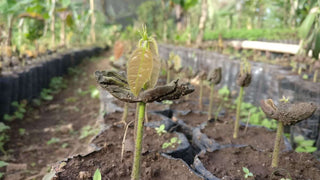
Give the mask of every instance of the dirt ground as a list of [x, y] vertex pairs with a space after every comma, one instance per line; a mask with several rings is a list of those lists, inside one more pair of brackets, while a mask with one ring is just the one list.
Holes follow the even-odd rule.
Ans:
[[[89, 90], [90, 86], [98, 87], [93, 75], [96, 69], [107, 68], [109, 62], [107, 58], [110, 53], [103, 53], [100, 58], [86, 59], [76, 68], [77, 73], [63, 76], [67, 84], [67, 88], [55, 95], [53, 100], [48, 102], [42, 102], [39, 107], [28, 106], [26, 116], [21, 120], [15, 120], [9, 124], [11, 128], [10, 133], [10, 140], [7, 144], [8, 155], [0, 158], [9, 163], [5, 173], [5, 179], [11, 180], [20, 179], [41, 179], [50, 169], [52, 164], [74, 154], [87, 151], [89, 139], [100, 129], [96, 122], [99, 114], [99, 99], [90, 97], [90, 93], [83, 95], [79, 92]], [[80, 135], [88, 137], [80, 138]], [[86, 126], [86, 130], [81, 129]], [[18, 132], [25, 131], [24, 133]]]

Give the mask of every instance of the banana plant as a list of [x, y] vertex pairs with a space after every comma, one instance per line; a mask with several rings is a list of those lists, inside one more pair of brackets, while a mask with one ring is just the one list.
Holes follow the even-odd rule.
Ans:
[[320, 3], [315, 1], [312, 1], [312, 8], [310, 9], [308, 14], [304, 20], [299, 28], [299, 35], [301, 39], [299, 53], [302, 54], [308, 55], [308, 51], [312, 50], [312, 54], [313, 58], [317, 59], [319, 58], [320, 48], [320, 24], [319, 20], [320, 16], [320, 11], [319, 6], [320, 8]]

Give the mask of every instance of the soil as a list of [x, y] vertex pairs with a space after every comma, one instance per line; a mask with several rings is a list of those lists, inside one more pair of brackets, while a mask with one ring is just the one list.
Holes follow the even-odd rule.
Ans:
[[[210, 121], [207, 125], [202, 131], [205, 134], [210, 138], [214, 139], [217, 142], [221, 144], [230, 144], [247, 145], [251, 145], [252, 147], [261, 151], [272, 151], [274, 146], [274, 142], [276, 135], [275, 131], [269, 130], [263, 127], [250, 127], [245, 130], [245, 127], [241, 126], [239, 130], [239, 134], [237, 139], [233, 138], [234, 125], [234, 121], [229, 117], [228, 117], [221, 120], [210, 123]], [[281, 144], [282, 144], [281, 149], [284, 150], [285, 148], [283, 138]]]
[[[58, 179], [79, 179], [81, 173], [82, 175], [85, 171], [88, 176], [87, 178], [91, 177], [97, 168], [99, 168], [102, 175], [102, 179], [130, 179], [132, 167], [133, 155], [134, 148], [133, 141], [133, 133], [134, 129], [133, 126], [129, 126], [125, 142], [124, 155], [123, 161], [121, 161], [121, 150], [123, 135], [125, 130], [123, 126], [112, 125], [93, 139], [93, 143], [102, 149], [84, 156], [78, 156], [67, 161], [66, 165], [59, 170]], [[154, 129], [146, 128], [144, 130], [142, 156], [142, 167], [141, 171], [142, 179], [162, 179], [166, 180], [177, 179], [201, 179], [189, 170], [186, 164], [180, 160], [167, 159], [160, 154], [167, 151], [174, 150], [177, 146], [166, 149], [162, 149], [162, 144], [169, 141], [173, 137], [177, 137], [177, 135], [173, 133], [166, 133], [159, 136]], [[105, 121], [113, 125], [121, 114], [117, 113], [113, 113], [106, 116]], [[130, 114], [128, 117], [128, 122], [132, 119], [134, 119], [134, 115]], [[151, 119], [155, 120], [157, 119], [153, 118]]]
[[250, 147], [243, 147], [241, 148], [228, 148], [213, 152], [207, 152], [204, 156], [200, 157], [200, 159], [206, 168], [212, 173], [219, 178], [226, 180], [239, 180], [244, 179], [244, 173], [242, 169], [244, 167], [248, 168], [250, 172], [254, 174], [254, 179], [265, 180], [278, 180], [282, 178], [288, 178], [296, 180], [303, 180], [310, 179], [314, 180], [319, 179], [320, 175], [320, 163], [310, 154], [306, 153], [286, 152], [280, 153], [279, 168], [275, 169], [271, 168], [271, 161], [272, 151], [266, 151], [264, 152], [256, 150]]
[[[88, 142], [94, 133], [85, 138], [79, 139], [82, 127], [89, 126], [99, 131], [99, 127], [96, 123], [100, 106], [99, 99], [91, 98], [89, 94], [81, 96], [77, 91], [80, 89], [84, 91], [89, 89], [91, 85], [96, 87], [96, 82], [92, 74], [101, 67], [108, 67], [108, 60], [105, 58], [96, 58], [91, 61], [87, 59], [77, 67], [79, 73], [64, 76], [68, 88], [61, 90], [61, 92], [54, 96], [53, 100], [48, 102], [42, 102], [39, 108], [29, 103], [26, 114], [22, 120], [15, 120], [8, 125], [12, 128], [9, 133], [10, 141], [5, 148], [8, 152], [8, 156], [2, 156], [0, 159], [13, 164], [23, 164], [28, 167], [22, 170], [18, 170], [13, 173], [9, 172], [5, 173], [5, 179], [11, 180], [20, 179], [41, 179], [50, 169], [52, 164], [74, 154], [89, 151]], [[49, 145], [48, 142], [52, 138], [57, 138], [58, 142]], [[21, 128], [26, 130], [22, 136], [18, 131]], [[67, 101], [67, 99], [74, 99], [74, 101]], [[110, 55], [106, 54], [101, 55], [105, 57]]]

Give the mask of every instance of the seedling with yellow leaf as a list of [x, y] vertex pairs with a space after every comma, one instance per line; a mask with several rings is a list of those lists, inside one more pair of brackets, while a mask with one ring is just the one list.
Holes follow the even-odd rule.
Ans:
[[95, 74], [98, 84], [119, 100], [130, 103], [138, 103], [138, 116], [136, 124], [136, 134], [134, 158], [132, 174], [132, 179], [136, 180], [140, 179], [140, 166], [142, 145], [143, 129], [143, 123], [145, 115], [146, 104], [155, 101], [171, 100], [178, 99], [182, 96], [192, 93], [194, 89], [190, 84], [178, 84], [178, 80], [174, 80], [166, 85], [155, 87], [158, 80], [160, 68], [160, 63], [157, 44], [155, 38], [149, 37], [145, 28], [144, 27], [140, 33], [141, 37], [136, 50], [134, 50], [129, 59], [127, 65], [127, 77], [124, 73], [120, 73], [113, 71], [96, 71]]

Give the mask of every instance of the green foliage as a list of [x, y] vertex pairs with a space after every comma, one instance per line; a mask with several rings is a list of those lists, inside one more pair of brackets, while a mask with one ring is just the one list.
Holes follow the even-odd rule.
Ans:
[[64, 143], [60, 146], [63, 148], [66, 148], [70, 145], [68, 143]]
[[253, 125], [262, 126], [273, 130], [277, 129], [277, 121], [273, 119], [270, 120], [266, 118], [265, 114], [264, 113], [259, 106], [259, 108], [258, 108], [250, 103], [243, 102], [241, 107], [241, 111], [240, 116], [242, 119], [240, 119], [244, 122], [247, 122], [248, 120], [249, 113], [250, 111], [250, 115], [249, 124]]
[[80, 88], [77, 90], [77, 92], [80, 96], [84, 96], [88, 94], [90, 94], [90, 97], [94, 99], [95, 98], [99, 98], [100, 92], [99, 94], [99, 90], [95, 87], [97, 86], [94, 86], [90, 85], [88, 90], [85, 90], [85, 91]]
[[6, 154], [6, 152], [4, 148], [5, 143], [8, 142], [10, 137], [8, 136], [7, 132], [10, 128], [10, 127], [6, 125], [2, 122], [0, 122], [0, 151], [4, 154]]
[[86, 126], [85, 126], [81, 129], [81, 133], [79, 139], [83, 139], [89, 136], [98, 134], [99, 130], [98, 128], [93, 128], [92, 126], [88, 125]]
[[[3, 161], [0, 161], [0, 168], [4, 167], [8, 165], [9, 164]], [[2, 178], [4, 174], [4, 172], [0, 172], [0, 178]]]
[[294, 142], [297, 143], [297, 148], [294, 150], [297, 152], [306, 152], [311, 153], [316, 151], [317, 149], [318, 148], [314, 147], [315, 141], [313, 140], [308, 140], [303, 137], [304, 136], [299, 135], [299, 136], [294, 137]]
[[204, 40], [218, 40], [219, 36], [220, 35], [221, 35], [223, 39], [231, 39], [236, 40], [234, 39], [247, 40], [274, 40], [293, 39], [298, 40], [294, 37], [297, 37], [297, 30], [293, 29], [233, 29], [227, 30], [223, 29], [225, 30], [217, 30], [213, 31], [209, 30], [206, 30], [204, 34]]
[[53, 93], [51, 89], [47, 89], [46, 88], [42, 89], [42, 90], [40, 94], [41, 99], [46, 101], [50, 101], [53, 100], [53, 96], [50, 94], [54, 94]]
[[176, 137], [172, 137], [169, 142], [167, 142], [163, 143], [162, 148], [163, 149], [165, 149], [169, 147], [175, 148], [176, 145], [181, 143], [181, 140]]
[[26, 114], [26, 108], [27, 102], [25, 101], [21, 101], [21, 103], [19, 103], [16, 101], [15, 101], [10, 104], [14, 107], [15, 107], [16, 110], [13, 115], [11, 115], [5, 114], [4, 116], [4, 120], [9, 121], [11, 121], [17, 119], [23, 119], [24, 117], [25, 112]]
[[101, 173], [99, 169], [100, 168], [96, 169], [95, 174], [94, 172], [93, 180], [101, 180], [102, 178]]
[[165, 129], [165, 125], [163, 124], [159, 125], [161, 126], [155, 128], [158, 135], [160, 136], [165, 133], [167, 133]]
[[21, 136], [25, 135], [26, 131], [27, 130], [23, 128], [19, 128], [18, 131], [20, 136]]
[[248, 177], [253, 177], [253, 173], [250, 172], [249, 169], [248, 169], [245, 167], [242, 168], [242, 169], [245, 174], [244, 175], [245, 179], [250, 178]]
[[224, 101], [228, 101], [229, 100], [230, 92], [230, 91], [227, 86], [223, 86], [220, 90], [219, 88], [218, 94], [222, 97]]
[[60, 139], [58, 138], [52, 137], [51, 139], [47, 141], [47, 145], [55, 144], [56, 143], [60, 142]]

